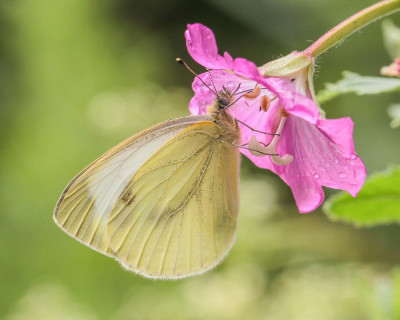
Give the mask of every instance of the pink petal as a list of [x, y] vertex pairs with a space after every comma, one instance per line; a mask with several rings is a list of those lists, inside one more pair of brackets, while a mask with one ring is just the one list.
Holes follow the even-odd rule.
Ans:
[[[215, 89], [208, 89], [213, 87], [209, 77], [208, 73], [203, 73], [194, 79], [192, 86], [192, 88], [195, 94], [191, 100], [189, 105], [189, 109], [192, 115], [205, 114], [207, 106], [213, 104], [215, 100], [215, 94], [211, 91]], [[199, 78], [201, 78], [207, 85], [206, 87], [204, 84]]]
[[354, 125], [352, 120], [348, 116], [347, 118], [326, 120], [322, 119], [318, 120], [317, 126], [321, 130], [333, 141], [334, 141], [340, 150], [343, 155], [347, 157], [351, 157], [355, 154], [354, 149], [354, 145], [353, 140], [348, 138], [353, 136], [353, 129]]
[[[281, 177], [291, 186], [294, 194], [299, 192], [292, 188], [299, 183], [294, 180], [306, 178], [308, 179], [314, 179], [316, 183], [332, 188], [347, 190], [351, 195], [355, 196], [361, 188], [365, 180], [366, 174], [365, 166], [355, 153], [349, 158], [342, 153], [338, 145], [331, 138], [327, 136], [316, 126], [300, 118], [291, 116], [287, 121], [278, 146], [277, 151], [281, 153], [289, 153], [293, 155], [294, 159], [293, 164], [287, 165]], [[353, 143], [352, 135], [343, 138], [346, 145]], [[336, 122], [338, 120], [324, 120]], [[297, 202], [301, 201], [296, 199]]]
[[[361, 160], [354, 152], [350, 158], [341, 153], [340, 147], [335, 142], [316, 126], [300, 118], [290, 116], [287, 120], [277, 147], [277, 152], [282, 156], [288, 153], [293, 155], [294, 159], [292, 163], [287, 165], [281, 166], [274, 164], [269, 157], [258, 157], [251, 155], [247, 150], [241, 151], [254, 162], [257, 166], [271, 170], [280, 176], [291, 188], [300, 212], [304, 213], [309, 212], [315, 209], [320, 205], [324, 198], [321, 186], [326, 186], [331, 188], [347, 190], [354, 197], [361, 188], [365, 180], [366, 174], [365, 167]], [[349, 146], [352, 142], [352, 135], [343, 138]], [[338, 120], [324, 120], [336, 122]]]
[[261, 76], [256, 65], [254, 63], [243, 58], [239, 58], [233, 59], [226, 51], [223, 56], [219, 55], [215, 37], [213, 31], [201, 24], [197, 23], [196, 24], [188, 25], [185, 34], [187, 49], [192, 58], [201, 65], [209, 69], [223, 69], [232, 71], [237, 75], [251, 79], [255, 79]]
[[196, 24], [188, 25], [185, 34], [187, 48], [189, 53], [194, 60], [205, 67], [209, 69], [227, 69], [229, 70], [233, 68], [233, 60], [231, 56], [227, 53], [224, 54], [224, 57], [218, 54], [218, 50], [215, 38], [213, 32], [208, 28], [201, 24], [197, 23]]
[[322, 188], [313, 177], [304, 176], [300, 178], [294, 178], [292, 175], [287, 183], [291, 187], [294, 198], [295, 198], [296, 204], [300, 213], [307, 213], [312, 211], [319, 207], [322, 203], [324, 199], [324, 193]]
[[227, 52], [224, 52], [224, 58], [227, 64], [229, 65], [233, 65], [234, 60], [231, 55]]
[[286, 92], [281, 95], [281, 102], [285, 110], [290, 114], [301, 118], [311, 123], [315, 124], [317, 120], [321, 118], [320, 112], [318, 106], [309, 98], [303, 95], [293, 92]]
[[[239, 102], [231, 107], [230, 114], [240, 121], [244, 122], [248, 126], [239, 123], [240, 130], [241, 128], [242, 143], [248, 143], [252, 135], [254, 135], [258, 141], [268, 144], [272, 140], [272, 135], [268, 135], [263, 133], [255, 132], [248, 128], [247, 126], [268, 133], [275, 133], [267, 127], [269, 117], [268, 113], [259, 110], [259, 104], [258, 100], [249, 100], [245, 101]], [[241, 107], [245, 103], [246, 108]]]
[[236, 58], [233, 63], [233, 67], [232, 71], [236, 74], [240, 76], [246, 77], [254, 80], [261, 76], [260, 75], [259, 71], [256, 65], [252, 62], [243, 58]]

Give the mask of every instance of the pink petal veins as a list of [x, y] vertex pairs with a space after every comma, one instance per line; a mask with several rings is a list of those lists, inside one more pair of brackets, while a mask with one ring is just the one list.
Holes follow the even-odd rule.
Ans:
[[337, 145], [341, 152], [344, 156], [350, 158], [355, 154], [353, 140], [348, 138], [353, 136], [353, 129], [354, 125], [352, 120], [348, 116], [347, 118], [326, 120], [322, 119], [318, 120], [317, 124], [319, 129], [323, 132]]

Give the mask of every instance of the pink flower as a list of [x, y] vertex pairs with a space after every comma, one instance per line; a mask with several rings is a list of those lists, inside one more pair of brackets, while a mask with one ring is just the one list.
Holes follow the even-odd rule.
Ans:
[[391, 65], [382, 67], [380, 72], [382, 73], [380, 74], [387, 76], [400, 77], [400, 57], [397, 57]]
[[[270, 156], [246, 149], [241, 149], [242, 153], [252, 160], [257, 166], [271, 170], [280, 176], [291, 188], [300, 212], [309, 212], [320, 206], [324, 198], [322, 186], [346, 190], [355, 197], [363, 185], [366, 175], [365, 166], [355, 152], [353, 142], [353, 121], [349, 118], [330, 120], [323, 119], [319, 108], [313, 100], [312, 85], [308, 85], [312, 80], [308, 79], [313, 60], [301, 53], [295, 52], [286, 57], [298, 60], [301, 66], [296, 72], [286, 73], [271, 69], [271, 64], [259, 68], [252, 62], [242, 58], [233, 59], [226, 51], [223, 56], [219, 55], [213, 31], [200, 24], [188, 25], [185, 35], [189, 53], [195, 61], [210, 70], [210, 75], [207, 71], [199, 76], [209, 87], [215, 86], [218, 91], [225, 88], [233, 92], [239, 87], [237, 97], [245, 95], [228, 109], [231, 115], [247, 125], [240, 124], [243, 143], [247, 143], [248, 148], [270, 154], [278, 152], [279, 156]], [[193, 83], [194, 96], [190, 103], [190, 110], [193, 115], [206, 113], [206, 107], [215, 101], [215, 94], [196, 77]], [[280, 77], [270, 77], [262, 75], [268, 72], [278, 74]], [[246, 126], [264, 132], [281, 134], [274, 136], [252, 130]], [[277, 60], [272, 65], [278, 65], [283, 71], [282, 62]]]

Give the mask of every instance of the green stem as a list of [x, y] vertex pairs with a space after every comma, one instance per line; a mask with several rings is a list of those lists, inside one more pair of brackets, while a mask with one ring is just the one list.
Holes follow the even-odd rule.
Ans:
[[384, 0], [360, 11], [330, 30], [304, 51], [304, 53], [315, 58], [325, 51], [332, 47], [356, 31], [377, 19], [394, 12], [400, 9], [400, 0]]

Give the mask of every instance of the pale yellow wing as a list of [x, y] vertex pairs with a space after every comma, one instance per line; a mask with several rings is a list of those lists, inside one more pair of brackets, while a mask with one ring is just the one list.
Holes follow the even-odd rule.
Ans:
[[54, 220], [65, 232], [85, 244], [102, 253], [113, 256], [113, 254], [109, 249], [109, 243], [106, 231], [106, 227], [109, 215], [116, 201], [137, 170], [161, 147], [169, 140], [183, 130], [194, 123], [210, 119], [210, 116], [190, 116], [160, 123], [129, 138], [107, 152], [87, 167], [70, 182], [59, 199], [54, 214]]
[[190, 126], [172, 138], [141, 166], [120, 196], [110, 214], [107, 229], [110, 247], [123, 265], [127, 268], [148, 277], [159, 278], [178, 278], [200, 273], [216, 265], [232, 246], [236, 233], [238, 210], [238, 191], [239, 151], [233, 146], [221, 141], [222, 128], [210, 121], [205, 121]]

